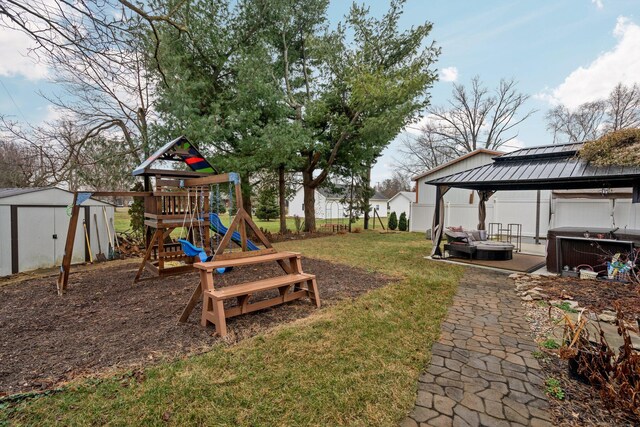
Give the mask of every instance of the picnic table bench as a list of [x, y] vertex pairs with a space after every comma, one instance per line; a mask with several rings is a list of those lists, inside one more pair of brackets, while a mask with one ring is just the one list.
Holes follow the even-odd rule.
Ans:
[[[307, 297], [320, 308], [320, 300], [315, 275], [302, 272], [301, 255], [295, 252], [263, 251], [259, 254], [251, 256], [251, 252], [244, 252], [242, 257], [227, 259], [218, 259], [213, 261], [196, 263], [193, 266], [200, 271], [200, 281], [179, 321], [185, 322], [201, 298], [203, 303], [201, 318], [201, 324], [206, 327], [210, 323], [214, 324], [217, 334], [224, 337], [227, 333], [226, 318], [232, 317], [302, 298]], [[276, 261], [284, 271], [283, 275], [216, 289], [214, 285], [214, 271], [219, 268], [245, 266]], [[251, 296], [258, 292], [273, 290], [278, 288], [279, 296], [250, 303]], [[224, 300], [237, 299], [237, 305], [225, 308]]]

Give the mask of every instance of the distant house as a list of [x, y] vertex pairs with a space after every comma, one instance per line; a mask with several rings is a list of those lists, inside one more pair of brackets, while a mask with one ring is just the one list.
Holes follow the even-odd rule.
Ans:
[[[347, 194], [348, 186], [335, 186], [335, 189], [321, 188], [315, 189], [315, 208], [316, 218], [325, 219], [331, 219], [344, 218], [348, 216], [348, 205], [342, 201]], [[288, 216], [304, 216], [304, 196], [303, 188], [299, 187], [296, 191], [289, 204]], [[370, 214], [372, 215], [375, 209], [380, 217], [387, 217], [387, 205], [388, 199], [377, 190], [370, 200], [371, 209]]]
[[411, 210], [411, 205], [416, 202], [416, 193], [407, 191], [400, 191], [390, 198], [388, 202], [388, 209], [389, 213], [396, 212], [398, 218], [403, 212], [406, 213], [408, 220], [410, 218]]
[[[42, 268], [49, 268], [61, 264], [69, 225], [69, 217], [66, 207], [73, 203], [73, 193], [56, 187], [47, 188], [0, 188], [0, 237], [0, 276], [4, 276]], [[72, 259], [73, 264], [89, 261], [91, 257], [86, 243], [85, 226], [90, 240], [90, 245], [94, 256], [100, 249], [107, 254], [110, 235], [107, 230], [107, 225], [111, 228], [113, 224], [114, 205], [90, 198], [83, 203], [80, 210], [80, 215], [76, 231]]]

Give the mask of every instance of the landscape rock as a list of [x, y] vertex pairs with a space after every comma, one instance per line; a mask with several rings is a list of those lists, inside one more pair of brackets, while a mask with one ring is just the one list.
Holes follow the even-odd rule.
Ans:
[[617, 318], [613, 315], [607, 314], [604, 312], [600, 314], [599, 313], [598, 318], [599, 320], [608, 323], [615, 323]]
[[524, 301], [533, 301], [533, 297], [530, 295], [526, 295], [521, 297], [521, 299]]

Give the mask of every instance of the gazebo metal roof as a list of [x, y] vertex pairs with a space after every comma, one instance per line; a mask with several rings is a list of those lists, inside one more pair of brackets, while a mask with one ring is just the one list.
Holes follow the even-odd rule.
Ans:
[[578, 157], [578, 151], [584, 143], [560, 144], [521, 149], [495, 158], [493, 163], [435, 179], [425, 182], [431, 185], [461, 188], [483, 191], [557, 189], [576, 189], [637, 187], [640, 183], [640, 166], [597, 166], [589, 163]]

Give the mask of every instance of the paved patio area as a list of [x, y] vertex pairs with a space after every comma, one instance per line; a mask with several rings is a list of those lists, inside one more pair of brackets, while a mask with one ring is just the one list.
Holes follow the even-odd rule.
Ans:
[[531, 337], [529, 326], [523, 316], [523, 310], [512, 283], [506, 274], [480, 269], [468, 268], [460, 284], [452, 306], [443, 325], [440, 339], [432, 346], [432, 359], [427, 371], [420, 376], [415, 407], [400, 426], [405, 427], [428, 426], [551, 426], [547, 400], [543, 390], [544, 384], [539, 365], [532, 355], [537, 348]]

